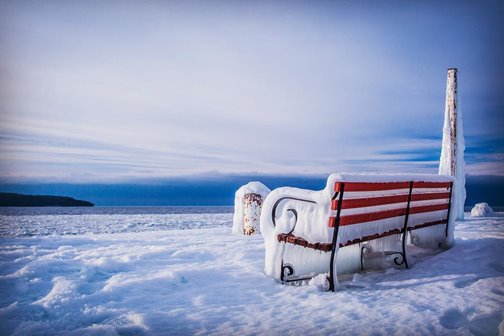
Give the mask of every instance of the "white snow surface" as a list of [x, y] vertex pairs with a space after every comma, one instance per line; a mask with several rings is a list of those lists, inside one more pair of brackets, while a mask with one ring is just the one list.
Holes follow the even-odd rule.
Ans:
[[[230, 235], [232, 214], [227, 214], [228, 226], [195, 229], [108, 234], [58, 235], [0, 238], [0, 335], [264, 335], [323, 335], [356, 334], [391, 335], [504, 335], [504, 213], [498, 213], [492, 218], [471, 218], [468, 213], [465, 221], [457, 223], [455, 232], [456, 244], [451, 249], [438, 253], [417, 249], [410, 254], [411, 268], [378, 270], [359, 273], [340, 279], [341, 289], [334, 293], [325, 291], [326, 284], [321, 275], [306, 286], [283, 285], [264, 275], [264, 246], [262, 237]], [[220, 221], [220, 215], [208, 215], [207, 222]], [[67, 221], [60, 226], [72, 226]]]
[[[244, 219], [244, 197], [246, 194], [253, 193], [261, 195], [263, 202], [271, 190], [259, 181], [254, 181], [242, 186], [235, 192], [234, 209], [233, 223], [232, 234], [243, 234], [244, 224], [245, 226]], [[259, 226], [255, 229], [259, 230]]]
[[472, 208], [471, 213], [471, 217], [484, 217], [493, 216], [494, 212], [492, 208], [485, 202], [481, 202], [483, 203], [478, 203]]

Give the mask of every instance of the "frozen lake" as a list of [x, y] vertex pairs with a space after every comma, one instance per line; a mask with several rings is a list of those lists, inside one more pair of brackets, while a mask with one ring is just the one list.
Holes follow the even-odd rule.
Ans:
[[232, 227], [232, 221], [233, 207], [18, 207], [0, 208], [0, 237], [24, 237], [46, 235], [67, 235], [113, 233], [177, 230], [201, 228]]

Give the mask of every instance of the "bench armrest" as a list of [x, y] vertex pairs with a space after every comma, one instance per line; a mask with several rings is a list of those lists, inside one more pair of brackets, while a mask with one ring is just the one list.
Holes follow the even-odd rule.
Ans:
[[264, 239], [266, 252], [265, 265], [265, 274], [280, 279], [281, 258], [282, 252], [280, 249], [281, 245], [278, 240], [278, 234], [292, 234], [303, 237], [311, 241], [324, 243], [332, 241], [331, 231], [328, 227], [328, 222], [330, 207], [330, 196], [325, 190], [317, 191], [286, 187], [274, 189], [266, 198], [263, 204], [260, 221], [261, 233]]

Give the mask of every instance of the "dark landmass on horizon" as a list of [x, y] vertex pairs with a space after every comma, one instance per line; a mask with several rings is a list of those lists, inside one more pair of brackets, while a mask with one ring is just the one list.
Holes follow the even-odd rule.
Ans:
[[[251, 181], [260, 181], [271, 189], [286, 186], [315, 190], [322, 190], [326, 184], [327, 176], [320, 177], [308, 176], [277, 176], [255, 175], [244, 175], [242, 176], [229, 176], [197, 178], [175, 178], [158, 181], [154, 183], [142, 183], [138, 182], [110, 184], [88, 183], [90, 184], [68, 183], [0, 183], [0, 191], [26, 194], [67, 195], [79, 199], [85, 199], [91, 201], [97, 206], [233, 206], [235, 193], [239, 187]], [[473, 207], [476, 203], [487, 202], [490, 206], [500, 208], [504, 207], [504, 175], [484, 175], [476, 176], [466, 175], [466, 187], [467, 195], [465, 207]]]
[[90, 202], [75, 199], [70, 197], [60, 196], [38, 195], [27, 195], [15, 193], [0, 193], [0, 207], [37, 207], [54, 206], [69, 207], [94, 206], [94, 204]]

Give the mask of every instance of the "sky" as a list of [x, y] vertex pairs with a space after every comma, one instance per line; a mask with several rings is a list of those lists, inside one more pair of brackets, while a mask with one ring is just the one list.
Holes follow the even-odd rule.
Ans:
[[466, 172], [472, 176], [504, 175], [504, 42], [504, 3], [497, 1], [181, 1], [0, 1], [0, 184], [111, 184], [160, 183], [166, 179], [257, 175], [321, 177], [333, 172], [392, 172], [437, 173], [441, 146], [447, 68], [459, 68], [459, 110], [464, 120]]

